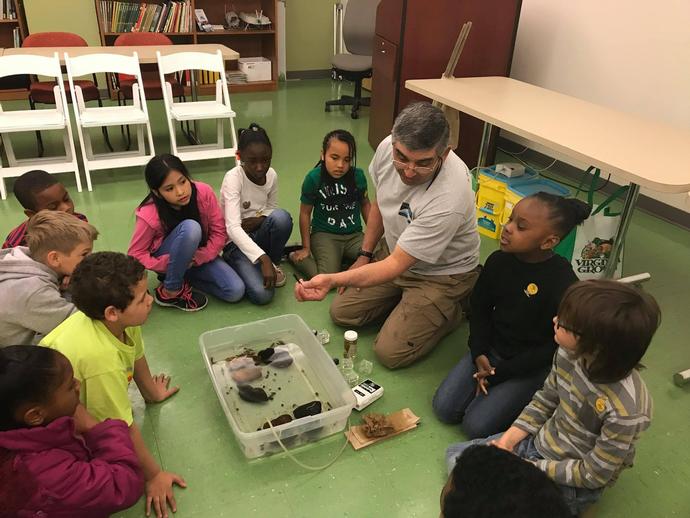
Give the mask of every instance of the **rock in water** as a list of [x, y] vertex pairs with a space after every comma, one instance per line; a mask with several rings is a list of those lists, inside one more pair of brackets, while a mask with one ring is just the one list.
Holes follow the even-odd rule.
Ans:
[[238, 388], [239, 394], [242, 399], [248, 402], [254, 403], [265, 402], [269, 399], [267, 394], [264, 389], [260, 388], [256, 388], [246, 385], [239, 385]]
[[273, 355], [270, 357], [269, 362], [272, 367], [281, 368], [285, 368], [289, 366], [293, 363], [293, 359], [286, 347], [275, 347]]
[[321, 401], [316, 400], [311, 402], [301, 405], [297, 407], [293, 410], [293, 414], [296, 419], [302, 418], [307, 416], [316, 415], [322, 412], [322, 405]]
[[242, 357], [237, 357], [227, 362], [227, 366], [230, 372], [249, 367], [253, 367], [255, 365], [253, 359], [249, 357], [245, 356], [240, 356]]
[[271, 358], [274, 354], [274, 349], [273, 347], [269, 347], [267, 348], [262, 350], [257, 353], [257, 355], [261, 361], [262, 363], [267, 364], [271, 363]]
[[[283, 414], [270, 421], [271, 425], [274, 427], [291, 422], [293, 418], [289, 415], [287, 414]], [[268, 423], [264, 423], [263, 427], [261, 428], [265, 429], [268, 429], [269, 427]]]
[[231, 371], [231, 376], [234, 381], [239, 385], [247, 384], [253, 381], [262, 377], [262, 371], [261, 367], [253, 366]]

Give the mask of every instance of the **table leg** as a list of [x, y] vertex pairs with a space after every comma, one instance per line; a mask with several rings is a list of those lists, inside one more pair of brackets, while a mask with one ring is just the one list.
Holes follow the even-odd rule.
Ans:
[[619, 258], [621, 254], [634, 209], [639, 195], [640, 187], [638, 184], [631, 183], [626, 197], [621, 215], [621, 219], [616, 234], [610, 256], [604, 274], [605, 278], [613, 278], [615, 274]]
[[484, 126], [482, 136], [477, 165], [477, 167], [485, 167], [489, 149], [489, 142], [493, 125], [487, 122], [484, 122]]

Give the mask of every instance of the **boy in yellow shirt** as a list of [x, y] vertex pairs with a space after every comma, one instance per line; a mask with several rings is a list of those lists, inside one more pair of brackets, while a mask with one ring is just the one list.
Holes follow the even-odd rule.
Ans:
[[147, 402], [161, 402], [178, 391], [177, 387], [169, 388], [170, 378], [163, 374], [152, 376], [145, 356], [141, 328], [151, 311], [153, 298], [148, 291], [146, 272], [142, 264], [134, 258], [115, 252], [98, 252], [84, 259], [74, 272], [71, 282], [73, 302], [79, 310], [51, 332], [41, 341], [42, 345], [58, 350], [72, 362], [75, 377], [81, 382], [81, 400], [91, 414], [99, 420], [110, 418], [122, 419], [129, 425], [131, 437], [146, 480], [146, 507], [148, 516], [152, 503], [157, 517], [167, 517], [166, 500], [174, 513], [176, 506], [172, 488], [174, 483], [185, 488], [186, 482], [177, 474], [162, 471], [144, 443], [140, 430], [133, 421], [131, 404], [127, 393], [129, 382], [133, 379]]

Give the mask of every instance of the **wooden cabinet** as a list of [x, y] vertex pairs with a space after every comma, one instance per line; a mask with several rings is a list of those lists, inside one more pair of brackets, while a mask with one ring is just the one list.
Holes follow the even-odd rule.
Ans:
[[[483, 76], [508, 76], [510, 69], [522, 0], [385, 0], [381, 0], [377, 11], [369, 134], [369, 142], [374, 149], [390, 132], [395, 116], [410, 102], [427, 99], [406, 89], [404, 84], [407, 79], [438, 78], [443, 74], [462, 24], [472, 20], [473, 26], [454, 75], [458, 77]], [[478, 119], [461, 114], [460, 145], [457, 151], [470, 168], [477, 163], [483, 125]], [[488, 158], [493, 159], [495, 148], [492, 142]]]

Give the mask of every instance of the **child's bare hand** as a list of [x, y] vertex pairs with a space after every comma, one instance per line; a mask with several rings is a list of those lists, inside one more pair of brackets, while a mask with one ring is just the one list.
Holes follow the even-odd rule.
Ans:
[[76, 409], [73, 417], [75, 425], [75, 431], [79, 434], [83, 434], [87, 432], [100, 422], [89, 413], [81, 402]]
[[179, 391], [179, 387], [175, 386], [171, 388], [169, 386], [171, 379], [170, 377], [164, 374], [159, 374], [151, 377], [153, 381], [152, 392], [148, 395], [147, 402], [161, 402], [168, 398]]
[[483, 378], [477, 378], [477, 377], [476, 373], [474, 376], [477, 382], [476, 390], [475, 392], [475, 396], [478, 396], [480, 394], [488, 395], [488, 383], [486, 379], [482, 377]]
[[174, 473], [161, 471], [150, 480], [146, 482], [146, 516], [150, 516], [152, 504], [156, 518], [168, 518], [168, 505], [173, 512], [177, 511], [173, 490], [173, 485], [177, 485], [183, 488], [187, 487], [185, 480], [180, 476]]
[[489, 384], [487, 378], [495, 374], [495, 369], [491, 364], [487, 356], [485, 355], [480, 355], [475, 360], [475, 364], [478, 371], [473, 374], [473, 378], [476, 380], [477, 384], [475, 395], [479, 395], [481, 393], [488, 396], [488, 386]]
[[490, 361], [486, 355], [479, 355], [475, 360], [475, 364], [478, 372], [474, 376], [476, 380], [479, 377], [486, 377], [494, 374], [495, 370]]
[[302, 248], [302, 249], [292, 252], [289, 257], [292, 262], [300, 262], [309, 257], [310, 253], [310, 249], [308, 248]]
[[528, 433], [512, 425], [507, 431], [502, 434], [499, 438], [490, 442], [490, 445], [512, 452], [517, 444], [528, 436]]
[[71, 277], [70, 275], [64, 275], [60, 283], [60, 291], [65, 291], [69, 289], [69, 288]]

